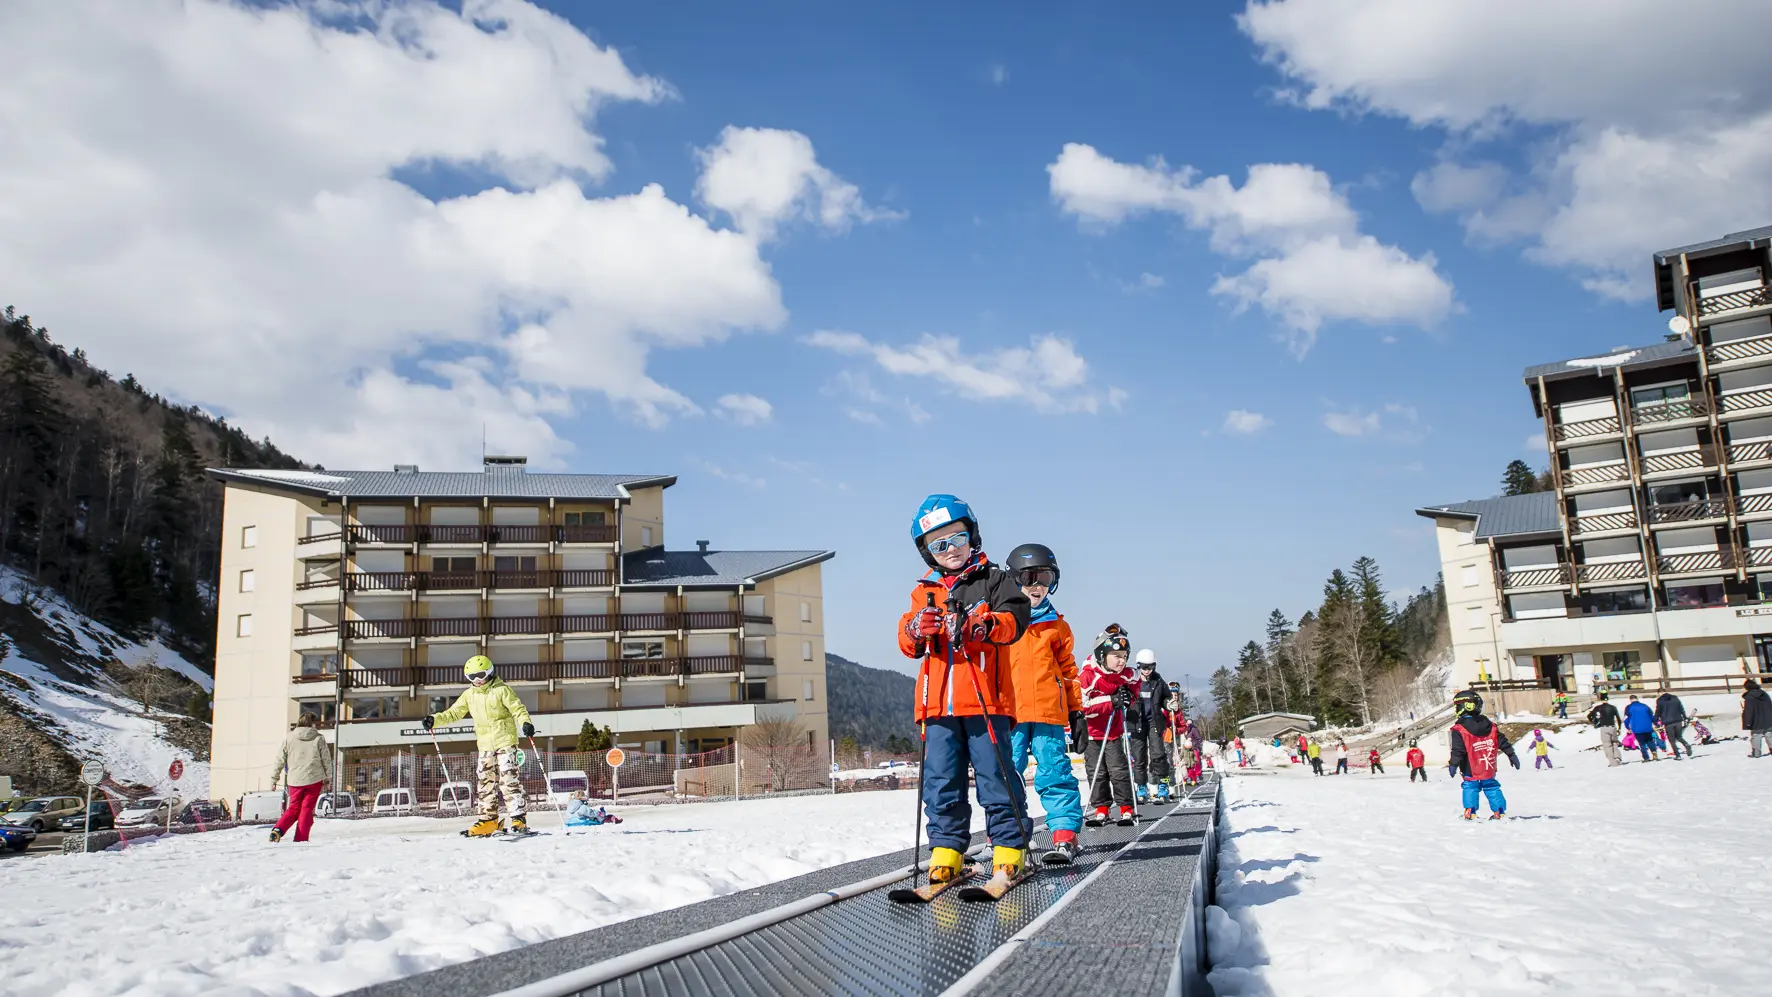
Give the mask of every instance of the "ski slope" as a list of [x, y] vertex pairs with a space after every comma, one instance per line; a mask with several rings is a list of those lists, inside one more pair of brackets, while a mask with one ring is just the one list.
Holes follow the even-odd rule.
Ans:
[[333, 994], [911, 846], [912, 796], [906, 791], [614, 809], [626, 822], [564, 835], [559, 813], [533, 813], [534, 839], [473, 841], [458, 836], [470, 820], [411, 817], [316, 822], [312, 842], [269, 844], [264, 828], [244, 828], [136, 844], [111, 853], [3, 860], [4, 904], [0, 911], [0, 992], [18, 997], [51, 997]]
[[[1431, 766], [1429, 784], [1408, 783], [1406, 770], [1319, 777], [1298, 770], [1228, 779], [1217, 903], [1207, 914], [1213, 984], [1219, 997], [1289, 997], [1604, 994], [1608, 997], [1732, 995], [1763, 992], [1772, 972], [1763, 956], [1765, 915], [1772, 907], [1772, 880], [1760, 868], [1751, 845], [1772, 828], [1772, 759], [1749, 759], [1743, 739], [1699, 748], [1696, 760], [1641, 763], [1633, 750], [1622, 767], [1606, 768], [1592, 730], [1581, 726], [1550, 736], [1555, 769], [1537, 771], [1523, 750], [1518, 773], [1503, 764], [1501, 780], [1514, 820], [1463, 822], [1457, 781]], [[1725, 716], [1709, 723], [1715, 735], [1730, 735], [1738, 725]]]

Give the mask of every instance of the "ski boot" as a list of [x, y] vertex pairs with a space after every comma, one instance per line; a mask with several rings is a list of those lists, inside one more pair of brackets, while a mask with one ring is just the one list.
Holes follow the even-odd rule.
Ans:
[[1473, 808], [1467, 808], [1462, 813], [1462, 819], [1468, 821], [1475, 820], [1476, 810]]
[[1142, 785], [1137, 785], [1135, 795], [1136, 803], [1141, 806], [1150, 803], [1150, 793], [1146, 786]]
[[501, 832], [501, 825], [496, 817], [483, 817], [469, 828], [461, 832], [464, 837], [479, 838], [488, 838]]
[[1489, 816], [1489, 820], [1498, 820], [1505, 819], [1506, 815], [1505, 812], [1492, 812]]
[[1172, 796], [1169, 781], [1165, 779], [1158, 784], [1157, 788], [1156, 801], [1160, 803], [1167, 803], [1172, 800]]
[[509, 822], [508, 833], [512, 835], [525, 835], [531, 833], [528, 827], [525, 815], [517, 815], [510, 818]]
[[285, 833], [283, 831], [273, 827], [269, 835], [270, 842], [274, 844], [279, 842]]
[[992, 878], [1014, 881], [1023, 876], [1027, 870], [1027, 850], [1003, 846], [995, 846], [993, 850], [992, 863]]
[[1085, 822], [1088, 826], [1097, 827], [1103, 826], [1109, 822], [1109, 806], [1103, 805], [1095, 808]]
[[1041, 856], [1042, 863], [1048, 865], [1070, 865], [1074, 863], [1079, 851], [1076, 841], [1076, 832], [1065, 830], [1053, 831], [1053, 847]]
[[928, 882], [933, 885], [949, 882], [959, 877], [964, 865], [964, 855], [957, 850], [943, 847], [934, 847], [931, 851], [928, 872]]
[[1137, 810], [1133, 807], [1123, 805], [1120, 809], [1119, 816], [1116, 822], [1120, 826], [1132, 826], [1136, 823], [1137, 817]]

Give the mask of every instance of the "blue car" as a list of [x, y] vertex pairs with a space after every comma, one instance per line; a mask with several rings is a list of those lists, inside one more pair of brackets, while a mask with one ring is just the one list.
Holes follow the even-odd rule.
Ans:
[[17, 852], [25, 852], [38, 836], [36, 830], [28, 825], [14, 825], [0, 824], [0, 847]]

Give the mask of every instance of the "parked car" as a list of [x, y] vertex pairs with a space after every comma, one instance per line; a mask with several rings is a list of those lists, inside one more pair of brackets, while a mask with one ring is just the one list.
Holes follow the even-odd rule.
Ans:
[[440, 787], [437, 802], [438, 809], [450, 809], [465, 810], [471, 808], [474, 802], [474, 790], [472, 784], [464, 781], [448, 782]]
[[546, 800], [549, 804], [564, 807], [568, 804], [574, 791], [589, 791], [589, 780], [587, 772], [580, 770], [564, 770], [548, 773], [547, 779], [548, 787]]
[[199, 827], [228, 822], [228, 817], [224, 809], [217, 803], [207, 800], [195, 800], [185, 805], [174, 818], [174, 823], [181, 825], [195, 825]]
[[373, 814], [396, 813], [412, 813], [416, 807], [413, 789], [401, 787], [380, 790], [377, 794], [372, 809]]
[[16, 852], [25, 852], [38, 836], [37, 831], [28, 824], [19, 825], [9, 824], [0, 824], [0, 847]]
[[287, 803], [285, 790], [250, 792], [243, 796], [239, 808], [238, 820], [243, 823], [256, 822], [275, 822], [285, 810]]
[[323, 794], [316, 806], [316, 815], [322, 817], [353, 817], [362, 812], [358, 799], [353, 793], [335, 793]]
[[86, 811], [62, 817], [57, 823], [57, 830], [66, 833], [80, 833], [86, 830], [106, 830], [114, 827], [114, 813], [111, 803], [105, 799], [94, 799]]
[[84, 802], [76, 797], [40, 797], [27, 801], [15, 810], [0, 816], [0, 822], [18, 826], [27, 826], [39, 834], [56, 825], [62, 817], [84, 813]]
[[116, 814], [115, 821], [116, 827], [130, 827], [161, 824], [166, 823], [170, 812], [170, 802], [164, 797], [145, 797], [128, 803]]

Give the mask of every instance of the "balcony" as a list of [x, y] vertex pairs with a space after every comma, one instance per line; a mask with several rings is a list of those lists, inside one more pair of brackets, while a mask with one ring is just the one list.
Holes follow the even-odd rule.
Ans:
[[[697, 613], [589, 614], [392, 619], [380, 620], [359, 619], [346, 621], [345, 636], [351, 640], [362, 640], [597, 633], [673, 633], [684, 630], [698, 631], [736, 629], [740, 618], [736, 612], [701, 612]], [[335, 624], [324, 632], [337, 632]]]
[[1772, 568], [1772, 547], [1749, 547], [1739, 551], [1742, 565], [1750, 569], [1759, 568]]
[[1651, 528], [1674, 525], [1697, 524], [1727, 518], [1729, 514], [1728, 502], [1721, 497], [1666, 505], [1653, 505], [1647, 510]]
[[1642, 473], [1645, 478], [1666, 473], [1716, 467], [1719, 455], [1715, 446], [1706, 444], [1695, 449], [1642, 456], [1640, 464]]
[[1772, 442], [1763, 440], [1729, 444], [1728, 449], [1728, 459], [1731, 465], [1751, 464], [1767, 462], [1772, 462]]
[[1772, 362], [1772, 337], [1761, 336], [1753, 338], [1725, 342], [1706, 348], [1706, 355], [1709, 366], [1713, 369], [1726, 369]]
[[352, 543], [363, 545], [403, 545], [415, 543], [433, 545], [544, 545], [554, 542], [569, 544], [614, 544], [618, 536], [615, 526], [490, 525], [404, 524], [381, 525], [359, 524], [351, 528]]
[[1606, 533], [1625, 531], [1635, 531], [1639, 525], [1634, 511], [1615, 512], [1581, 515], [1572, 518], [1572, 528], [1576, 536], [1585, 537]]
[[1698, 574], [1712, 574], [1722, 571], [1733, 571], [1740, 562], [1739, 552], [1732, 547], [1713, 550], [1657, 556], [1657, 573], [1663, 577]]
[[1762, 286], [1701, 297], [1697, 301], [1697, 311], [1701, 320], [1713, 321], [1729, 313], [1772, 306], [1772, 289]]
[[1579, 564], [1575, 566], [1577, 580], [1580, 584], [1587, 585], [1626, 581], [1643, 580], [1647, 577], [1646, 565], [1640, 557], [1632, 560], [1626, 560]]
[[591, 525], [570, 525], [558, 527], [558, 541], [563, 544], [614, 544], [619, 540], [618, 529], [613, 525], [589, 524]]
[[1772, 494], [1766, 493], [1742, 495], [1737, 502], [1737, 516], [1742, 519], [1757, 519], [1772, 515]]
[[613, 572], [605, 569], [574, 569], [568, 570], [425, 572], [351, 572], [346, 577], [348, 589], [353, 592], [498, 590], [565, 588], [606, 588], [613, 585]]
[[339, 629], [338, 625], [333, 623], [316, 623], [310, 625], [296, 628], [293, 632], [291, 644], [292, 649], [298, 651], [328, 649], [336, 646]]
[[[674, 678], [690, 676], [736, 674], [744, 667], [754, 663], [773, 665], [771, 659], [748, 659], [733, 655], [590, 661], [528, 662], [495, 665], [495, 673], [508, 682], [538, 682], [567, 679], [610, 679], [619, 675], [625, 678]], [[348, 690], [463, 685], [465, 681], [459, 665], [440, 666], [349, 668], [343, 675], [343, 687]]]
[[1543, 565], [1499, 570], [1496, 574], [1497, 587], [1504, 590], [1516, 590], [1530, 588], [1562, 587], [1568, 585], [1572, 576], [1572, 565], [1560, 562], [1553, 565]]
[[1657, 429], [1691, 420], [1703, 420], [1710, 414], [1710, 404], [1704, 397], [1689, 397], [1682, 399], [1672, 399], [1634, 406], [1630, 409], [1633, 427]]
[[1614, 484], [1631, 481], [1628, 465], [1621, 460], [1614, 463], [1575, 467], [1560, 471], [1559, 475], [1565, 491], [1575, 490], [1591, 486]]
[[296, 557], [303, 559], [335, 559], [342, 556], [344, 547], [342, 532], [334, 532], [326, 534], [300, 536], [296, 543]]
[[1556, 442], [1560, 445], [1568, 443], [1591, 441], [1600, 438], [1621, 433], [1621, 423], [1617, 416], [1608, 416], [1602, 418], [1554, 425], [1553, 431]]
[[1758, 388], [1724, 394], [1718, 397], [1718, 410], [1721, 417], [1731, 418], [1750, 413], [1761, 413], [1772, 408], [1772, 388]]

